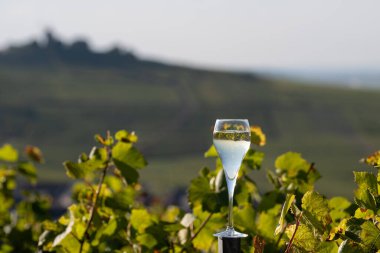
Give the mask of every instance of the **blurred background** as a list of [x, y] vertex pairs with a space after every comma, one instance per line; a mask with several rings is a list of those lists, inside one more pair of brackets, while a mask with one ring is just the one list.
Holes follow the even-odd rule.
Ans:
[[141, 137], [138, 146], [146, 156], [150, 166], [142, 171], [142, 180], [149, 191], [164, 199], [182, 191], [202, 166], [212, 166], [212, 162], [202, 157], [212, 142], [211, 131], [216, 118], [248, 118], [251, 124], [260, 125], [267, 136], [267, 145], [260, 149], [266, 153], [263, 171], [253, 174], [262, 190], [266, 189], [265, 169], [273, 169], [275, 157], [287, 151], [301, 152], [308, 161], [315, 162], [323, 177], [317, 185], [319, 191], [327, 195], [352, 196], [353, 182], [352, 170], [366, 169], [358, 160], [380, 148], [380, 14], [380, 2], [375, 0], [330, 0], [310, 1], [294, 0], [284, 1], [244, 0], [236, 2], [222, 0], [188, 1], [169, 0], [119, 1], [75, 0], [0, 1], [0, 141], [22, 147], [27, 144], [39, 146], [44, 153], [46, 162], [39, 172], [40, 182], [63, 186], [67, 181], [62, 162], [67, 159], [74, 160], [83, 151], [94, 145], [93, 134], [122, 129], [133, 130]]

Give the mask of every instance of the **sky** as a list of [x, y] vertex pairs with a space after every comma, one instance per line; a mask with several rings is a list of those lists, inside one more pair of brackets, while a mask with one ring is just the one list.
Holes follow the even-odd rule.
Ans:
[[0, 0], [0, 49], [6, 48], [9, 44], [20, 43], [33, 38], [41, 38], [44, 30], [50, 28], [62, 39], [71, 42], [78, 38], [89, 38], [92, 47], [98, 50], [105, 50], [116, 44], [133, 51], [143, 58], [153, 58], [175, 63], [220, 68], [251, 69], [380, 69], [380, 0], [192, 0], [112, 0], [108, 1], [92, 0], [68, 0], [62, 1], [40, 0]]

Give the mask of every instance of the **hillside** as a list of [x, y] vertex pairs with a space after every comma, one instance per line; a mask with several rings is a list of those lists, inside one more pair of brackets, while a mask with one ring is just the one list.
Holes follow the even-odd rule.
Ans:
[[[103, 53], [93, 52], [84, 41], [67, 45], [50, 34], [46, 44], [30, 43], [24, 46], [14, 47], [0, 53], [0, 142], [10, 142], [21, 146], [28, 143], [40, 146], [47, 157], [46, 167], [41, 171], [41, 177], [46, 180], [63, 181], [65, 177], [61, 162], [66, 159], [75, 159], [82, 150], [93, 143], [93, 134], [123, 128], [136, 131], [140, 138], [140, 147], [150, 162], [149, 168], [143, 172], [143, 179], [150, 188], [163, 194], [174, 187], [188, 182], [202, 165], [209, 164], [203, 157], [203, 153], [212, 142], [211, 133], [215, 118], [248, 118], [250, 123], [262, 126], [268, 137], [267, 145], [264, 149], [267, 154], [265, 166], [273, 169], [274, 157], [289, 150], [302, 152], [307, 159], [315, 162], [324, 177], [320, 182], [320, 190], [324, 193], [342, 194], [350, 197], [353, 181], [352, 170], [364, 167], [358, 163], [359, 158], [380, 148], [380, 124], [378, 113], [380, 108], [379, 91], [354, 90], [313, 86], [286, 81], [273, 80], [250, 74], [203, 70], [169, 65], [140, 59], [131, 53], [116, 49]], [[256, 174], [259, 182], [264, 176], [262, 172]]]

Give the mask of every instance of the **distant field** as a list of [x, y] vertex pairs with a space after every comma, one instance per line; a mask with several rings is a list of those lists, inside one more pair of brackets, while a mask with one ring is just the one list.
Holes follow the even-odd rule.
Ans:
[[[267, 146], [263, 148], [267, 155], [264, 168], [273, 168], [274, 158], [281, 153], [291, 150], [303, 153], [305, 158], [316, 163], [322, 174], [323, 178], [318, 186], [321, 193], [351, 196], [353, 188], [352, 170], [364, 167], [357, 162], [361, 157], [380, 148], [380, 121], [378, 116], [380, 109], [380, 91], [355, 90], [340, 88], [329, 88], [261, 78], [253, 75], [217, 72], [171, 67], [144, 69], [80, 68], [63, 66], [30, 68], [0, 66], [0, 140], [21, 146], [30, 143], [41, 147], [48, 160], [40, 175], [43, 180], [66, 180], [61, 162], [67, 159], [75, 159], [80, 152], [90, 150], [94, 133], [103, 133], [108, 129], [113, 131], [121, 129], [135, 130], [140, 137], [139, 145], [151, 164], [142, 173], [145, 184], [161, 195], [165, 195], [173, 188], [187, 183], [204, 164], [212, 165], [212, 161], [203, 159], [203, 153], [211, 143], [211, 129], [216, 118], [248, 118], [252, 124], [261, 125], [268, 136]], [[262, 182], [263, 172], [255, 172], [258, 179]]]

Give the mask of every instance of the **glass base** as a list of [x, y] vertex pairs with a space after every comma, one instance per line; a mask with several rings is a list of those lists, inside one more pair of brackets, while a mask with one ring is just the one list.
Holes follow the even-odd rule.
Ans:
[[235, 231], [233, 227], [226, 227], [228, 228], [224, 231], [220, 232], [214, 234], [214, 236], [218, 237], [227, 238], [243, 238], [249, 236], [246, 234]]

